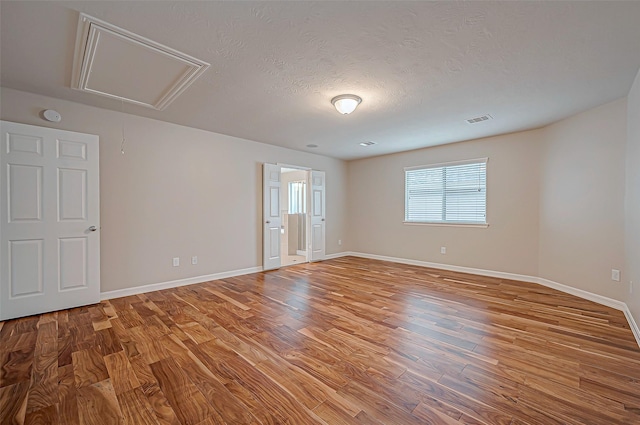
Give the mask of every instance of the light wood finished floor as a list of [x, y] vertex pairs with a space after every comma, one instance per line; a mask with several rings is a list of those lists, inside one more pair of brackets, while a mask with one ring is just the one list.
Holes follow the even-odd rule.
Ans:
[[547, 424], [640, 424], [640, 351], [621, 312], [537, 285], [349, 257], [106, 301], [100, 304], [0, 323], [0, 424], [176, 424], [193, 425], [232, 424]]

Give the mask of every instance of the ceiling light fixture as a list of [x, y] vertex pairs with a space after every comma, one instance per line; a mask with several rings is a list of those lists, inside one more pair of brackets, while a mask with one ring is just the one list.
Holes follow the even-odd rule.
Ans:
[[349, 114], [353, 112], [356, 108], [362, 101], [362, 100], [359, 96], [351, 94], [345, 94], [334, 97], [331, 102], [339, 113], [344, 114]]

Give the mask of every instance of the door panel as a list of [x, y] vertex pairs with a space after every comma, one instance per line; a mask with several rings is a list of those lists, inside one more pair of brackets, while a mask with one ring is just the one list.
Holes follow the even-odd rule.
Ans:
[[8, 164], [8, 190], [9, 222], [26, 221], [41, 221], [42, 217], [42, 167], [33, 166]]
[[42, 137], [30, 136], [12, 133], [7, 133], [7, 153], [21, 153], [34, 154], [40, 156], [42, 155]]
[[58, 171], [58, 178], [59, 198], [58, 202], [59, 210], [59, 221], [74, 220], [87, 220], [87, 171], [84, 170], [59, 168]]
[[[97, 136], [1, 121], [2, 145], [0, 152], [0, 198], [3, 206], [0, 210], [0, 320], [3, 320], [99, 302], [100, 294], [99, 227], [99, 157]], [[89, 230], [94, 225], [96, 231]]]
[[278, 187], [269, 187], [270, 197], [269, 203], [270, 207], [270, 211], [269, 218], [275, 218], [279, 217], [280, 213], [280, 208], [279, 201], [280, 197], [279, 193], [280, 189], [278, 185]]
[[9, 255], [10, 291], [11, 297], [18, 297], [26, 295], [41, 294], [43, 291], [43, 240], [21, 240], [19, 241], [9, 241]]
[[58, 140], [58, 158], [65, 159], [81, 160], [85, 161], [87, 158], [87, 144], [66, 140]]
[[312, 203], [311, 210], [311, 261], [317, 261], [325, 259], [326, 254], [325, 245], [326, 222], [325, 191], [325, 173], [322, 171], [311, 171], [311, 186], [312, 194], [311, 199]]
[[269, 259], [275, 259], [280, 256], [278, 239], [280, 235], [280, 229], [272, 227], [269, 227], [270, 239]]
[[281, 167], [277, 165], [264, 163], [263, 166], [263, 270], [277, 269], [281, 266], [280, 241], [281, 228], [282, 222], [280, 200], [281, 174]]
[[87, 264], [88, 250], [87, 237], [82, 237], [78, 238], [59, 238], [59, 258], [60, 290], [82, 287], [88, 286], [87, 275]]

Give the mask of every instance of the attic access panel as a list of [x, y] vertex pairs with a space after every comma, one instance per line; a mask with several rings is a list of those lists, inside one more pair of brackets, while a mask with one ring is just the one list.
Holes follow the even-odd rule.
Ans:
[[179, 95], [184, 91], [209, 67], [208, 63], [85, 14], [80, 14], [76, 41], [72, 81], [72, 88], [87, 92], [121, 100], [159, 110], [163, 110]]

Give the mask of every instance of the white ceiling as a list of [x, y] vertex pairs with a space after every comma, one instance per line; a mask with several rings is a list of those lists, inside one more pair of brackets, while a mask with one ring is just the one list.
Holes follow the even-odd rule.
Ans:
[[[144, 1], [110, 2], [1, 1], [0, 68], [2, 86], [120, 111], [119, 101], [70, 89], [78, 11], [85, 13], [210, 63], [211, 67], [163, 112], [127, 104], [126, 112], [257, 141], [347, 159], [377, 155], [539, 127], [626, 95], [640, 66], [640, 2], [400, 2], [166, 2]], [[333, 109], [329, 99], [344, 92], [358, 94], [364, 101], [352, 115], [342, 116]], [[494, 119], [471, 125], [465, 119], [490, 114]], [[371, 140], [377, 144], [364, 148], [358, 143]], [[127, 65], [114, 62], [114, 70]]]

